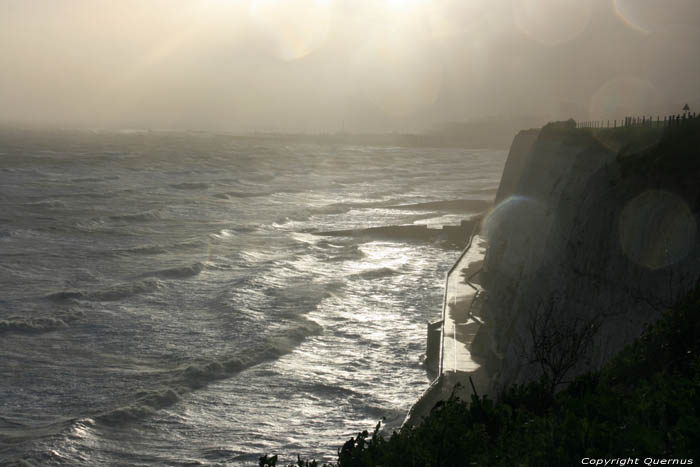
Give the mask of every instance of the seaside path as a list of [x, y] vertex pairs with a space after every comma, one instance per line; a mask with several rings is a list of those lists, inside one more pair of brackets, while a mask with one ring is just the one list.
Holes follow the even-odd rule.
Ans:
[[447, 372], [471, 372], [477, 370], [480, 365], [473, 360], [468, 348], [472, 341], [475, 334], [481, 323], [475, 316], [479, 302], [476, 298], [481, 289], [478, 283], [478, 277], [484, 257], [486, 242], [484, 238], [476, 234], [472, 238], [470, 243], [448, 274], [446, 284], [444, 302], [439, 374], [443, 374]]

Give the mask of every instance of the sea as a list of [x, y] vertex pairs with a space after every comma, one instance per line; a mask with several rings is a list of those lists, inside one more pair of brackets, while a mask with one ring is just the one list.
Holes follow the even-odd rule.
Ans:
[[408, 410], [430, 383], [424, 362], [427, 321], [439, 318], [445, 274], [460, 252], [439, 242], [359, 236], [324, 236], [321, 232], [407, 224], [454, 225], [477, 214], [466, 209], [417, 208], [411, 205], [440, 201], [493, 199], [507, 154], [503, 150], [399, 147], [325, 143], [260, 136], [240, 137], [202, 132], [22, 130], [0, 131], [0, 465], [144, 466], [256, 465], [263, 454], [279, 454], [281, 464], [301, 458], [333, 461], [344, 441], [382, 421], [386, 434], [399, 427]]

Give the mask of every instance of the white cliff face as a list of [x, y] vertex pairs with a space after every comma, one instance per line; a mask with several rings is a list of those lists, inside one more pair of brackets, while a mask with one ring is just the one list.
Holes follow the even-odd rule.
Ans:
[[700, 276], [700, 251], [698, 235], [698, 203], [700, 188], [697, 183], [680, 183], [679, 178], [698, 181], [700, 173], [681, 169], [651, 173], [630, 171], [622, 160], [588, 131], [569, 128], [545, 127], [531, 146], [521, 144], [508, 157], [526, 160], [521, 173], [503, 174], [513, 188], [498, 193], [503, 199], [483, 223], [490, 246], [484, 264], [482, 280], [486, 293], [481, 313], [487, 325], [482, 326], [478, 354], [487, 359], [487, 368], [492, 372], [491, 393], [508, 384], [537, 380], [543, 373], [556, 383], [565, 383], [577, 374], [600, 366], [642, 332], [645, 323], [653, 322], [660, 313], [694, 288]]

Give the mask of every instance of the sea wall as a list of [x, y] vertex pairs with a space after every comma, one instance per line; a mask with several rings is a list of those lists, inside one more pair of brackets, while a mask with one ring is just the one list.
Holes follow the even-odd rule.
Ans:
[[546, 125], [542, 130], [521, 132], [515, 139], [505, 168], [496, 206], [481, 226], [489, 242], [481, 278], [485, 291], [480, 312], [484, 323], [473, 342], [472, 354], [483, 360], [490, 377], [490, 393], [496, 393], [507, 384], [528, 382], [546, 376], [558, 386], [585, 371], [599, 367], [632, 340], [664, 310], [695, 287], [700, 277], [700, 230], [698, 226], [700, 194], [700, 128], [648, 129], [640, 139], [639, 130], [615, 129], [575, 129], [570, 122]]

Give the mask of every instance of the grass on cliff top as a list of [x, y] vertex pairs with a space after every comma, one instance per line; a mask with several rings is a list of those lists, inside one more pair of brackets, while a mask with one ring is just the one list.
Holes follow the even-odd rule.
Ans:
[[[338, 452], [337, 467], [383, 466], [541, 466], [580, 465], [583, 458], [623, 458], [700, 459], [700, 292], [695, 292], [646, 329], [642, 336], [616, 356], [601, 370], [581, 376], [565, 390], [553, 395], [540, 383], [511, 387], [495, 402], [485, 397], [472, 396], [471, 401], [462, 401], [455, 397], [436, 407], [420, 426], [405, 428], [385, 439], [376, 428], [373, 434], [364, 432], [346, 442]], [[277, 458], [266, 456], [260, 459], [260, 467], [275, 467]], [[298, 461], [298, 467], [320, 467], [315, 461]]]

